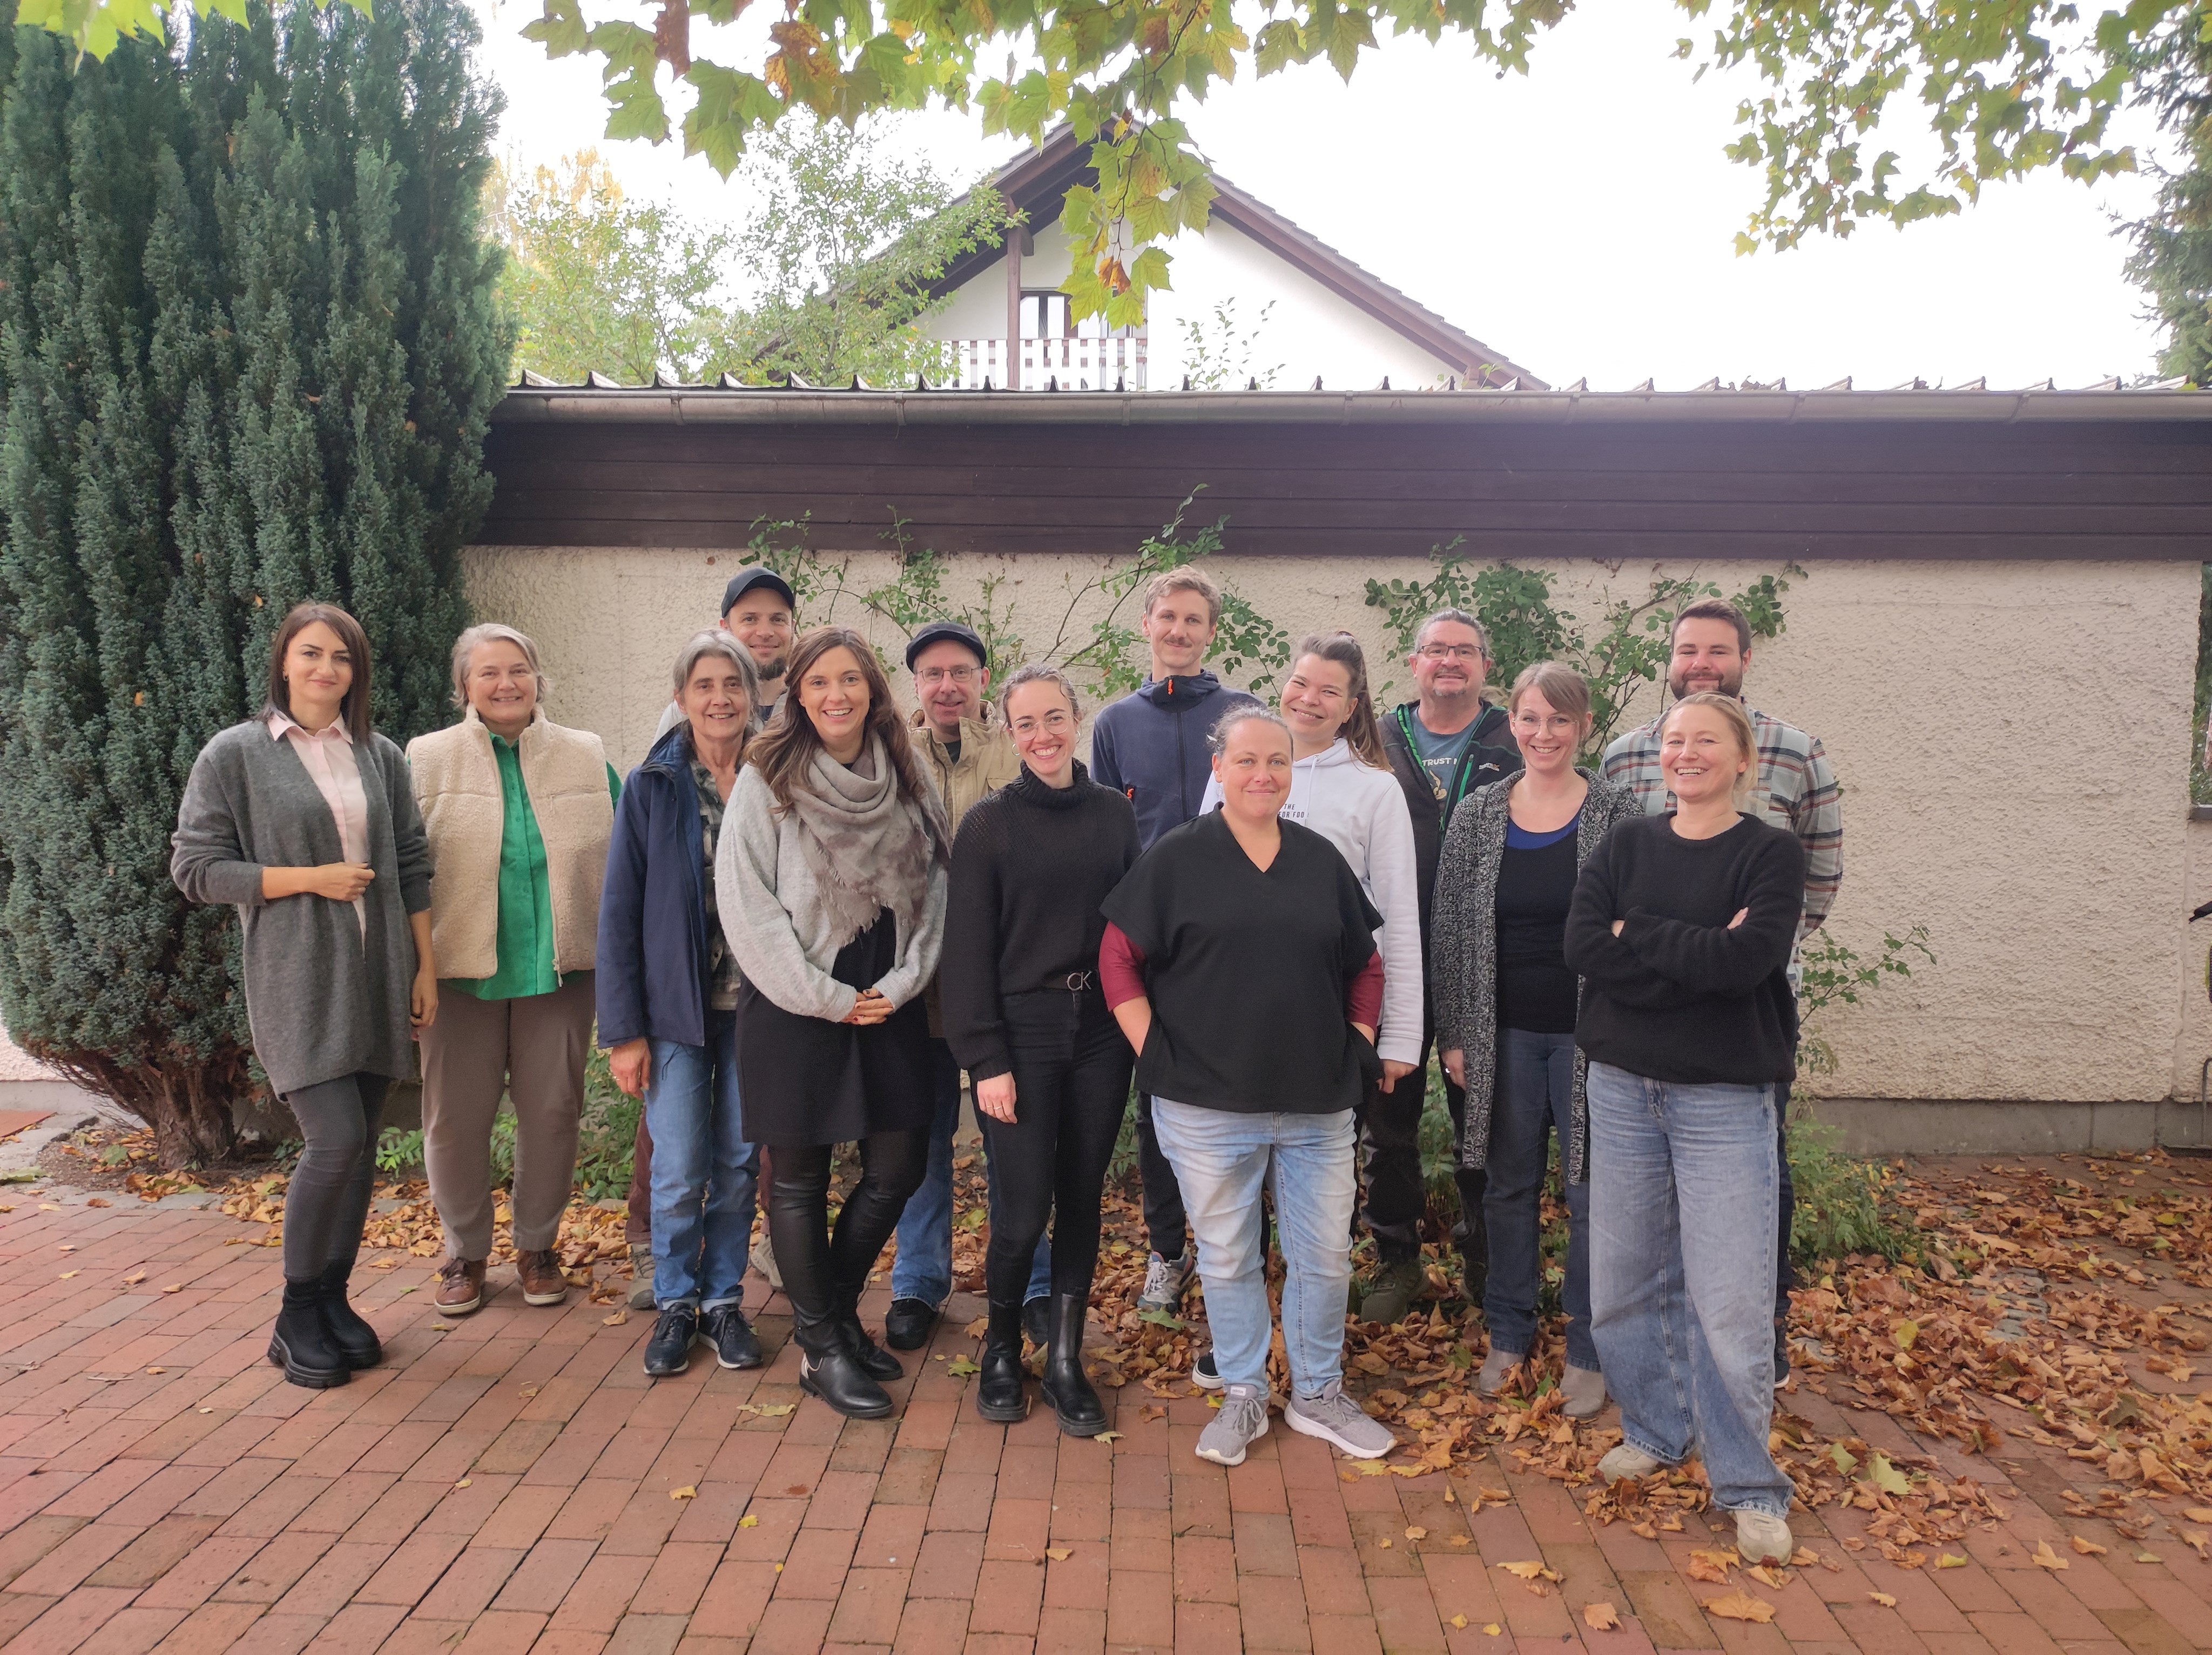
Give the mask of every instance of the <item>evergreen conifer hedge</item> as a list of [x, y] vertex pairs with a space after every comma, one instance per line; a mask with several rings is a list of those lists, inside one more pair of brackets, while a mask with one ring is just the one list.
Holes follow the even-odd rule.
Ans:
[[348, 8], [254, 9], [249, 27], [204, 14], [176, 47], [128, 41], [102, 62], [73, 61], [68, 42], [13, 23], [13, 0], [0, 3], [0, 1017], [27, 1051], [146, 1118], [168, 1165], [220, 1160], [234, 1149], [232, 1104], [258, 1086], [238, 980], [235, 917], [183, 904], [167, 873], [179, 790], [201, 744], [259, 706], [270, 634], [289, 605], [309, 597], [341, 603], [362, 619], [375, 654], [375, 724], [398, 741], [444, 721], [450, 643], [466, 621], [458, 557], [490, 499], [480, 451], [511, 343], [492, 294], [499, 256], [479, 235], [478, 205], [499, 100], [471, 66], [478, 30], [463, 0], [385, 0], [372, 20]]

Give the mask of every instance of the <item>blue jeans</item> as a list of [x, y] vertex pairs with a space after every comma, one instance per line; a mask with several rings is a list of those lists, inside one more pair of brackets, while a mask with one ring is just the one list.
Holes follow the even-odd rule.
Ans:
[[[951, 1242], [953, 1217], [952, 1179], [953, 1143], [961, 1107], [960, 1068], [946, 1041], [933, 1037], [929, 1042], [932, 1086], [937, 1105], [932, 1124], [927, 1172], [921, 1185], [906, 1203], [896, 1227], [896, 1248], [890, 1282], [893, 1299], [911, 1298], [941, 1307], [952, 1290]], [[1050, 1249], [1048, 1237], [1040, 1239], [1031, 1266], [1026, 1298], [1048, 1296], [1051, 1290]]]
[[1778, 1173], [1772, 1086], [1662, 1082], [1592, 1061], [1586, 1078], [1590, 1132], [1592, 1331], [1629, 1444], [1670, 1465], [1699, 1452], [1718, 1508], [1785, 1514], [1794, 1489], [1767, 1452], [1772, 1398]]
[[1352, 1110], [1318, 1114], [1230, 1112], [1154, 1097], [1153, 1120], [1160, 1147], [1172, 1166], [1196, 1243], [1215, 1363], [1224, 1382], [1265, 1387], [1272, 1319], [1265, 1276], [1262, 1183], [1273, 1196], [1278, 1240], [1285, 1261], [1281, 1321], [1293, 1389], [1301, 1398], [1318, 1397], [1341, 1379], [1346, 1298], [1350, 1278], [1349, 1236], [1358, 1185], [1355, 1116]]
[[741, 1302], [756, 1203], [759, 1149], [744, 1139], [739, 1106], [735, 1013], [708, 1011], [709, 1046], [695, 1046], [655, 1039], [650, 1042], [651, 1071], [643, 1101], [653, 1148], [651, 1184], [655, 1300], [662, 1310], [684, 1305], [704, 1310]]
[[[1547, 1173], [1547, 1145], [1555, 1131], [1565, 1155], [1570, 1132], [1575, 1045], [1573, 1035], [1502, 1028], [1498, 1033], [1496, 1085], [1492, 1101], [1484, 1213], [1490, 1241], [1490, 1268], [1483, 1308], [1493, 1349], [1525, 1354], [1534, 1346], [1541, 1258], [1541, 1196]], [[1589, 1185], [1566, 1183], [1569, 1238], [1563, 1298], [1567, 1317], [1566, 1355], [1569, 1365], [1594, 1371], [1601, 1365], [1590, 1330], [1588, 1229]]]

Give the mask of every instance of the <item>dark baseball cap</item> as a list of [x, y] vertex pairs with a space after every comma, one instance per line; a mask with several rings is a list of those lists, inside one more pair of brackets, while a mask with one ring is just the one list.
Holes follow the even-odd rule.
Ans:
[[916, 658], [926, 648], [936, 642], [947, 640], [957, 641], [974, 652], [980, 664], [988, 666], [988, 651], [981, 637], [973, 627], [956, 621], [946, 620], [928, 623], [913, 636], [905, 652], [905, 660], [909, 671], [913, 670]]
[[758, 565], [746, 567], [735, 575], [726, 585], [720, 612], [725, 617], [749, 590], [764, 585], [775, 591], [795, 613], [797, 608], [795, 596], [789, 584], [771, 568]]

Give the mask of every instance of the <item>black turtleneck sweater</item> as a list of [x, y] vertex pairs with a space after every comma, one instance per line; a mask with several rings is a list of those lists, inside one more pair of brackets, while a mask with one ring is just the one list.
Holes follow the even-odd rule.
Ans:
[[1024, 767], [1018, 779], [973, 805], [963, 820], [952, 850], [945, 936], [939, 979], [945, 1035], [955, 1057], [975, 1081], [1012, 1070], [1000, 1003], [1007, 996], [1064, 987], [1070, 973], [1096, 973], [1105, 922], [1099, 907], [1139, 855], [1137, 826], [1131, 802], [1121, 793], [1094, 783], [1079, 761], [1071, 787], [1057, 791], [1037, 780]]

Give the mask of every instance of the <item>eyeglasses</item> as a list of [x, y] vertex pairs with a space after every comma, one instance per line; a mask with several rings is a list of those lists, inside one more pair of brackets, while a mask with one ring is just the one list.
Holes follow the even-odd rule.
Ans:
[[949, 668], [931, 668], [916, 674], [917, 683], [926, 685], [933, 685], [947, 682], [963, 686], [974, 682], [980, 670], [973, 665], [959, 665]]
[[1041, 718], [1024, 718], [1015, 721], [1011, 727], [1014, 737], [1025, 738], [1038, 733], [1061, 734], [1071, 729], [1073, 721], [1065, 711], [1054, 711], [1045, 715]]
[[1462, 646], [1431, 644], [1422, 646], [1417, 653], [1432, 661], [1451, 661], [1469, 663], [1484, 658], [1484, 652], [1480, 646]]

